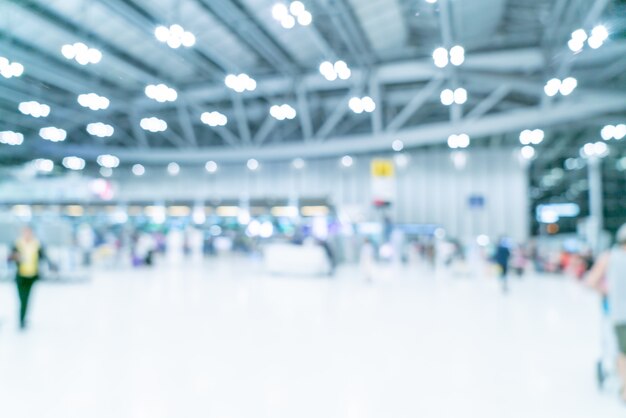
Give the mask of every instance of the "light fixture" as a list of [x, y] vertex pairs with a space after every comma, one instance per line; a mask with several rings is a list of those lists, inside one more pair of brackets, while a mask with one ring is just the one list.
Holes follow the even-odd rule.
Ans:
[[597, 141], [599, 142], [585, 144], [580, 150], [581, 157], [586, 158], [602, 158], [608, 155], [609, 151], [608, 147], [606, 143], [601, 141]]
[[134, 164], [131, 169], [133, 174], [136, 176], [143, 176], [145, 173], [145, 168], [143, 165], [139, 164]]
[[306, 166], [306, 161], [301, 158], [295, 158], [292, 162], [292, 167], [297, 170], [301, 170], [305, 168]]
[[352, 157], [348, 155], [344, 156], [343, 156], [340, 161], [342, 166], [346, 168], [348, 168], [352, 166], [354, 162]]
[[441, 103], [446, 106], [450, 106], [454, 103], [461, 105], [467, 102], [468, 97], [467, 90], [463, 88], [458, 88], [454, 90], [448, 89], [444, 89], [440, 95]]
[[458, 148], [462, 149], [467, 148], [470, 144], [470, 138], [467, 134], [463, 134], [455, 135], [457, 134], [453, 134], [448, 137], [448, 141], [447, 142], [449, 147], [453, 149], [457, 149]]
[[156, 132], [164, 132], [167, 128], [167, 124], [165, 121], [155, 117], [148, 118], [142, 118], [140, 122], [140, 127], [145, 130], [155, 133]]
[[465, 50], [461, 45], [457, 45], [452, 47], [449, 51], [446, 48], [440, 47], [434, 50], [432, 56], [435, 65], [439, 68], [444, 68], [450, 63], [455, 66], [459, 66], [463, 64], [465, 60]]
[[348, 103], [351, 110], [355, 113], [359, 114], [364, 112], [369, 113], [373, 112], [376, 108], [376, 104], [372, 98], [368, 96], [360, 97], [355, 97], [351, 98]]
[[257, 85], [256, 81], [248, 75], [244, 73], [237, 74], [239, 75], [230, 74], [225, 77], [225, 85], [229, 88], [239, 93], [243, 93], [245, 91], [253, 91], [256, 89]]
[[42, 104], [36, 101], [29, 101], [27, 102], [22, 102], [18, 105], [18, 109], [22, 114], [31, 116], [36, 118], [43, 117], [47, 117], [50, 113], [50, 106], [46, 105], [47, 104]]
[[397, 139], [393, 141], [392, 145], [392, 149], [397, 152], [399, 152], [403, 150], [404, 148], [404, 144], [401, 140]]
[[287, 104], [280, 105], [275, 105], [271, 106], [269, 112], [272, 117], [276, 119], [281, 121], [286, 119], [291, 120], [295, 118], [297, 114], [296, 110], [291, 106]]
[[119, 158], [113, 155], [108, 154], [104, 154], [97, 157], [97, 162], [101, 167], [110, 168], [115, 168], [119, 166], [120, 162]]
[[62, 159], [62, 165], [66, 168], [70, 170], [77, 171], [83, 170], [84, 169], [86, 164], [84, 159], [81, 158], [76, 156], [69, 156]]
[[536, 153], [535, 149], [531, 146], [530, 145], [526, 145], [521, 148], [520, 153], [521, 157], [526, 160], [530, 160], [534, 158]]
[[99, 171], [102, 177], [111, 177], [113, 174], [113, 169], [109, 167], [100, 167]]
[[395, 163], [398, 167], [403, 169], [407, 167], [410, 161], [410, 159], [408, 155], [404, 153], [397, 153], [399, 154], [395, 154], [393, 158]]
[[296, 22], [302, 26], [307, 26], [312, 23], [313, 17], [311, 13], [307, 10], [305, 5], [300, 1], [297, 0], [290, 3], [289, 7], [282, 3], [276, 3], [272, 9], [272, 16], [275, 20], [279, 21], [282, 27], [289, 30], [295, 26]]
[[176, 90], [166, 85], [161, 83], [156, 85], [151, 84], [146, 86], [145, 91], [146, 96], [161, 103], [168, 102], [175, 102], [178, 96]]
[[619, 140], [623, 139], [626, 135], [626, 124], [619, 124], [617, 125], [607, 125], [602, 128], [601, 133], [601, 137], [606, 141], [613, 139]]
[[426, 2], [430, 4], [434, 4], [437, 3], [437, 0], [425, 0]]
[[62, 54], [66, 59], [70, 60], [74, 60], [81, 65], [96, 64], [100, 62], [102, 58], [102, 54], [99, 50], [95, 48], [91, 48], [81, 42], [78, 42], [73, 44], [66, 44], [62, 46], [61, 50]]
[[89, 134], [95, 136], [102, 138], [112, 136], [114, 132], [114, 128], [110, 125], [100, 122], [92, 123], [87, 125], [86, 129]]
[[319, 69], [320, 73], [329, 81], [334, 81], [338, 79], [345, 80], [349, 79], [352, 73], [346, 62], [342, 60], [339, 60], [332, 64], [330, 61], [325, 61], [320, 64]]
[[228, 118], [223, 114], [214, 110], [213, 112], [203, 112], [201, 115], [201, 122], [212, 127], [224, 126], [228, 123]]
[[603, 25], [599, 25], [594, 27], [591, 34], [587, 40], [589, 47], [593, 49], [597, 49], [601, 47], [608, 38], [609, 34], [607, 28]]
[[205, 170], [209, 173], [213, 173], [217, 172], [218, 168], [218, 164], [214, 161], [208, 161], [205, 165]]
[[40, 137], [46, 140], [53, 142], [58, 142], [65, 141], [67, 134], [65, 130], [50, 126], [52, 127], [45, 127], [40, 129], [39, 132]]
[[191, 47], [197, 42], [194, 34], [185, 30], [181, 25], [173, 24], [168, 27], [164, 26], [158, 26], [155, 30], [155, 36], [158, 41], [165, 43], [171, 48], [176, 49], [182, 46], [187, 47]]
[[53, 171], [54, 167], [54, 163], [52, 160], [48, 159], [40, 159], [42, 158], [33, 160], [33, 164], [36, 170], [40, 172], [47, 173], [49, 173]]
[[247, 168], [251, 171], [256, 171], [259, 167], [259, 162], [255, 159], [249, 159], [247, 162]]
[[576, 89], [578, 84], [576, 79], [572, 77], [568, 77], [563, 80], [556, 78], [552, 78], [545, 84], [544, 89], [545, 94], [550, 97], [556, 96], [559, 93], [564, 96], [568, 96]]
[[175, 162], [170, 162], [167, 167], [167, 171], [169, 175], [174, 176], [178, 175], [180, 172], [180, 165]]
[[0, 56], [0, 73], [4, 78], [9, 79], [13, 77], [20, 77], [24, 71], [24, 67], [21, 63], [17, 62], [12, 62], [8, 59], [4, 57]]
[[24, 138], [23, 134], [18, 132], [8, 131], [0, 131], [0, 144], [15, 146], [23, 144]]
[[523, 145], [531, 145], [529, 144], [537, 145], [541, 143], [545, 138], [545, 134], [543, 130], [539, 129], [532, 130], [526, 129], [521, 132], [519, 136], [520, 143]]
[[92, 93], [86, 94], [80, 94], [77, 99], [78, 103], [83, 107], [85, 107], [95, 111], [99, 110], [103, 110], [108, 108], [110, 103], [109, 99], [103, 96], [99, 96], [98, 94]]

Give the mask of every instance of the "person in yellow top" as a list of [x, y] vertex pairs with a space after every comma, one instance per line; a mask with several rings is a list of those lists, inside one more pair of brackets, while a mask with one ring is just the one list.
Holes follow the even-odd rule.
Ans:
[[16, 281], [20, 303], [20, 308], [19, 317], [21, 330], [26, 327], [26, 318], [31, 291], [33, 284], [39, 279], [40, 265], [41, 261], [45, 258], [45, 254], [39, 241], [35, 236], [33, 230], [29, 227], [24, 227], [19, 238], [16, 240], [9, 258], [17, 264]]

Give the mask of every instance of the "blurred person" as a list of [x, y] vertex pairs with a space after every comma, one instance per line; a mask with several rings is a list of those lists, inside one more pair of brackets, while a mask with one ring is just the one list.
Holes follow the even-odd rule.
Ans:
[[520, 278], [524, 275], [528, 261], [523, 247], [520, 245], [515, 248], [512, 253], [511, 258], [511, 266], [516, 273]]
[[337, 264], [336, 258], [332, 249], [328, 241], [319, 239], [317, 241], [324, 251], [327, 257], [329, 265], [329, 276], [334, 276], [336, 270]]
[[92, 261], [92, 253], [95, 246], [96, 241], [96, 237], [94, 232], [90, 225], [83, 223], [78, 227], [76, 238], [78, 246], [82, 253], [82, 262], [83, 266], [90, 266]]
[[509, 261], [511, 254], [506, 238], [500, 238], [493, 258], [495, 263], [499, 266], [500, 270], [500, 278], [503, 292], [508, 292], [508, 271]]
[[361, 248], [359, 260], [360, 270], [367, 283], [371, 283], [373, 280], [373, 273], [375, 257], [375, 249], [372, 240], [366, 237]]
[[587, 283], [605, 297], [605, 302], [619, 344], [618, 369], [621, 381], [621, 397], [626, 403], [626, 223], [619, 228], [616, 237], [616, 246], [600, 256], [588, 274]]
[[16, 282], [20, 304], [19, 315], [19, 325], [22, 330], [26, 328], [28, 308], [31, 293], [33, 285], [39, 278], [41, 262], [46, 258], [44, 250], [41, 244], [35, 235], [31, 227], [27, 226], [22, 229], [20, 236], [15, 242], [10, 254], [9, 259], [17, 264], [16, 277]]

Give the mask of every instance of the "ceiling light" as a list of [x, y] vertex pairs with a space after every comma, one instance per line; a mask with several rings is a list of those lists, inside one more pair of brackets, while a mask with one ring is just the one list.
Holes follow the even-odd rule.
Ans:
[[239, 93], [246, 91], [253, 91], [256, 89], [257, 85], [256, 81], [245, 73], [242, 73], [237, 75], [231, 74], [227, 75], [225, 79], [225, 85], [229, 88]]
[[228, 123], [228, 118], [223, 114], [214, 110], [213, 112], [203, 112], [201, 115], [201, 122], [212, 127], [224, 126]]
[[62, 159], [62, 165], [66, 168], [70, 170], [78, 171], [84, 169], [86, 164], [84, 159], [74, 156], [69, 156]]
[[120, 162], [119, 158], [113, 155], [108, 154], [104, 154], [97, 157], [97, 163], [102, 167], [111, 168], [115, 168], [119, 166]]
[[67, 132], [62, 129], [54, 127], [44, 127], [39, 130], [39, 134], [42, 139], [48, 140], [52, 142], [60, 142], [65, 140], [67, 136]]
[[96, 123], [91, 123], [87, 125], [86, 129], [89, 134], [95, 136], [103, 138], [112, 136], [114, 132], [114, 128], [110, 125], [99, 122]]
[[577, 81], [574, 77], [569, 77], [562, 80], [557, 78], [553, 78], [548, 81], [544, 87], [544, 91], [547, 96], [551, 97], [555, 96], [559, 93], [564, 96], [570, 95], [577, 87]]
[[619, 140], [623, 139], [626, 135], [626, 124], [620, 124], [615, 126], [611, 125], [607, 125], [602, 128], [601, 133], [601, 137], [606, 141], [613, 139]]
[[160, 84], [156, 85], [150, 85], [146, 86], [145, 91], [146, 96], [161, 103], [166, 102], [172, 102], [176, 101], [177, 97], [177, 92], [175, 89], [171, 88], [164, 84]]
[[81, 42], [79, 42], [72, 44], [66, 44], [61, 47], [61, 52], [64, 57], [69, 60], [74, 60], [81, 65], [96, 64], [100, 62], [102, 58], [102, 54], [99, 50], [95, 48], [91, 48]]
[[454, 92], [454, 101], [455, 103], [460, 105], [466, 103], [468, 97], [466, 89], [462, 88], [457, 88]]
[[176, 49], [182, 46], [187, 47], [192, 47], [196, 41], [196, 37], [190, 31], [185, 31], [183, 27], [177, 24], [174, 24], [168, 27], [164, 26], [159, 26], [156, 28], [154, 33], [157, 40], [168, 45], [170, 48]]
[[341, 165], [346, 168], [348, 168], [352, 166], [354, 162], [352, 157], [348, 155], [341, 157]]
[[103, 110], [108, 108], [110, 103], [109, 99], [103, 96], [100, 96], [94, 93], [89, 93], [87, 94], [80, 94], [77, 99], [78, 103], [83, 107], [85, 107], [95, 111], [99, 110]]
[[454, 90], [454, 91], [450, 89], [446, 89], [441, 92], [440, 97], [442, 104], [449, 106], [455, 103], [460, 105], [466, 103], [468, 98], [467, 90], [463, 88], [458, 88]]
[[210, 173], [214, 173], [218, 170], [218, 166], [216, 162], [214, 161], [208, 161], [205, 165], [205, 170]]
[[527, 146], [522, 147], [520, 151], [521, 156], [526, 160], [530, 160], [533, 159], [536, 153], [535, 149], [531, 146], [529, 145], [525, 145]]
[[588, 35], [584, 29], [578, 29], [571, 33], [571, 40], [577, 41], [578, 42], [583, 43], [588, 39]]
[[10, 62], [7, 58], [0, 56], [0, 74], [5, 78], [9, 79], [13, 77], [19, 77], [24, 73], [24, 68], [22, 64], [17, 62]]
[[250, 171], [254, 171], [258, 169], [259, 167], [259, 162], [255, 159], [249, 159], [247, 162], [247, 167]]
[[272, 11], [272, 15], [274, 19], [279, 21], [289, 14], [289, 10], [286, 5], [285, 5], [281, 3], [278, 3], [273, 6]]
[[433, 59], [435, 65], [440, 68], [444, 68], [450, 63], [455, 66], [459, 66], [463, 64], [465, 60], [465, 50], [461, 45], [457, 45], [452, 47], [449, 52], [446, 48], [441, 47], [434, 50], [432, 55]]
[[27, 102], [21, 102], [18, 107], [18, 109], [22, 114], [29, 115], [36, 118], [43, 117], [47, 117], [49, 114], [51, 109], [48, 105], [42, 104], [35, 101], [31, 101]]
[[345, 61], [339, 60], [334, 63], [334, 64], [328, 61], [321, 63], [319, 69], [320, 73], [329, 81], [333, 81], [338, 79], [346, 80], [351, 77], [351, 71]]
[[437, 3], [437, 0], [424, 0], [428, 3], [433, 4]]
[[588, 143], [583, 146], [580, 151], [580, 155], [584, 158], [600, 158], [604, 157], [608, 155], [609, 151], [608, 147], [606, 143], [601, 141], [593, 143]]
[[454, 65], [454, 66], [458, 66], [462, 65], [465, 59], [465, 51], [463, 47], [458, 45], [456, 45], [450, 49], [450, 63]]
[[143, 176], [145, 173], [145, 168], [143, 165], [139, 164], [134, 164], [132, 167], [132, 173], [136, 176]]
[[307, 26], [312, 23], [313, 17], [311, 13], [307, 10], [305, 5], [300, 1], [294, 1], [290, 3], [289, 7], [282, 3], [276, 3], [272, 8], [272, 17], [276, 20], [286, 29], [290, 29], [295, 26], [296, 22], [303, 26]]
[[376, 104], [372, 98], [368, 96], [361, 97], [363, 98], [355, 97], [351, 98], [348, 104], [351, 110], [355, 113], [359, 114], [365, 112], [370, 113], [374, 111], [376, 107]]
[[470, 138], [467, 134], [463, 134], [455, 135], [457, 134], [453, 134], [449, 136], [448, 141], [448, 146], [453, 149], [462, 148], [467, 148], [470, 144]]
[[174, 176], [178, 175], [180, 172], [180, 165], [174, 162], [170, 162], [167, 167], [167, 171], [169, 175]]
[[36, 170], [40, 172], [48, 173], [53, 171], [54, 167], [54, 163], [52, 160], [46, 159], [36, 159], [32, 161], [34, 165]]
[[609, 33], [607, 29], [604, 25], [599, 25], [593, 28], [591, 37], [593, 37], [597, 38], [602, 42], [606, 41], [609, 37]]
[[298, 15], [297, 18], [297, 22], [302, 26], [307, 26], [311, 24], [313, 19], [312, 15], [309, 11], [305, 11]]
[[408, 166], [410, 159], [408, 155], [404, 153], [399, 153], [393, 156], [393, 158], [396, 165], [400, 168], [405, 168]]
[[397, 152], [402, 151], [404, 148], [404, 143], [400, 140], [397, 139], [393, 141], [392, 145], [392, 149]]
[[145, 130], [155, 133], [156, 132], [164, 132], [167, 128], [167, 124], [165, 121], [155, 117], [148, 118], [142, 118], [140, 122], [140, 127]]
[[454, 102], [454, 92], [450, 89], [446, 89], [441, 92], [440, 96], [441, 102], [444, 105], [449, 106], [453, 104]]
[[520, 143], [523, 145], [531, 145], [529, 144], [538, 145], [544, 140], [545, 134], [543, 130], [539, 129], [532, 130], [526, 129], [521, 132], [519, 136]]
[[22, 133], [10, 131], [0, 131], [0, 144], [15, 146], [20, 145], [24, 142], [24, 137]]
[[559, 91], [563, 96], [567, 96], [569, 95], [576, 89], [577, 85], [577, 81], [576, 79], [572, 77], [568, 77], [563, 80], [559, 89]]
[[280, 105], [275, 105], [271, 106], [269, 112], [272, 117], [276, 119], [281, 121], [286, 119], [291, 120], [295, 118], [297, 114], [296, 110], [291, 106], [287, 104]]
[[305, 168], [306, 164], [306, 162], [301, 158], [295, 158], [292, 162], [292, 167], [295, 169], [300, 170]]

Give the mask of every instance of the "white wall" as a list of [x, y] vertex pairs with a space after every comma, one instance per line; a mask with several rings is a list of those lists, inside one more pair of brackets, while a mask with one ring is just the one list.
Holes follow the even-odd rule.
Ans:
[[[526, 239], [528, 230], [528, 192], [526, 172], [511, 150], [479, 150], [468, 152], [467, 166], [461, 170], [455, 169], [448, 150], [423, 150], [408, 154], [412, 160], [407, 168], [396, 170], [397, 199], [390, 211], [394, 222], [411, 223], [434, 223], [442, 225], [456, 236], [465, 237], [487, 234], [495, 238], [501, 234], [508, 234], [517, 239]], [[295, 197], [328, 198], [340, 209], [349, 207], [351, 214], [357, 208], [372, 220], [377, 216], [371, 208], [370, 162], [373, 157], [359, 157], [354, 159], [354, 166], [348, 169], [341, 167], [338, 159], [308, 161], [305, 170], [294, 170], [289, 163], [262, 163], [259, 172], [249, 172], [243, 164], [222, 166], [216, 174], [208, 174], [200, 167], [183, 167], [179, 176], [170, 178], [163, 168], [147, 168], [146, 176], [139, 178], [125, 177], [119, 180], [119, 197], [123, 200], [163, 200], [188, 199], [209, 201], [214, 198], [231, 199], [248, 198], [291, 198]], [[468, 199], [470, 195], [483, 195], [487, 205], [482, 209], [469, 209]]]

